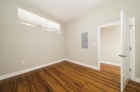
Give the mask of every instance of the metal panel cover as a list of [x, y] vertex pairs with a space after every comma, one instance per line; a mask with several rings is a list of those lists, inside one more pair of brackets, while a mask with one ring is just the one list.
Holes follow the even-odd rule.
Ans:
[[84, 32], [83, 34], [82, 32], [82, 48], [88, 48], [88, 32]]

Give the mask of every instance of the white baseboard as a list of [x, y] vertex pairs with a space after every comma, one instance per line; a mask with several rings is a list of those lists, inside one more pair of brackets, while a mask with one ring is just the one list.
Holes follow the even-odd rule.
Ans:
[[83, 63], [75, 61], [68, 59], [65, 60], [73, 63], [78, 64], [82, 66], [83, 66], [97, 70], [99, 70], [99, 68], [95, 66], [90, 65]]
[[55, 61], [45, 64], [34, 67], [27, 69], [19, 71], [12, 73], [0, 76], [0, 80], [1, 80], [12, 77], [18, 75], [31, 71], [41, 68], [47, 66], [60, 62], [64, 61], [66, 59], [60, 59], [62, 60]]
[[[0, 76], [0, 80], [1, 80], [15, 76], [28, 72], [41, 68], [47, 66], [57, 63], [61, 62], [66, 60], [73, 63], [78, 64], [82, 66], [83, 66], [97, 70], [100, 70], [98, 67], [86, 64], [72, 60], [68, 59], [60, 59], [62, 60], [55, 61], [45, 64], [34, 67], [27, 69], [16, 72], [4, 75]], [[110, 63], [106, 62], [101, 62], [103, 63], [113, 65], [120, 66], [120, 64], [112, 63], [108, 62]], [[136, 78], [136, 76], [133, 81], [140, 83], [140, 78]]]
[[135, 80], [134, 81], [138, 83], [140, 83], [140, 78], [135, 77]]
[[118, 66], [122, 66], [120, 64], [111, 62], [105, 61], [99, 61], [102, 63], [111, 65]]

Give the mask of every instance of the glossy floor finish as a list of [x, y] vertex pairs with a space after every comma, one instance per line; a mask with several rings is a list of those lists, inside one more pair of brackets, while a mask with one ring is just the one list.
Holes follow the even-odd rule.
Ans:
[[[20, 75], [10, 78], [0, 81], [0, 92], [119, 92], [120, 88], [120, 69], [119, 67], [102, 64], [101, 65], [101, 71], [99, 71], [84, 67], [67, 61], [64, 61], [59, 63], [42, 68], [37, 70]], [[125, 92], [140, 92], [140, 84], [136, 83], [137, 82], [130, 81], [125, 90]]]

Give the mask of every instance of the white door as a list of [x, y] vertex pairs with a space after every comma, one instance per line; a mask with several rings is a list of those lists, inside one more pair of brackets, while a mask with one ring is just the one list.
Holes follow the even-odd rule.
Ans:
[[121, 56], [121, 92], [123, 92], [126, 86], [130, 79], [130, 23], [128, 19], [122, 11], [121, 14], [121, 45], [122, 43], [121, 48], [121, 55], [118, 56]]

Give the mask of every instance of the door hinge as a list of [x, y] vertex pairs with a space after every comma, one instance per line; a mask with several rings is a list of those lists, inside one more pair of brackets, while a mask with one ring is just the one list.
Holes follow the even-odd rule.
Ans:
[[130, 71], [131, 73], [131, 68]]
[[131, 29], [133, 25], [130, 25], [130, 29]]
[[130, 49], [131, 50], [132, 50], [131, 46]]

